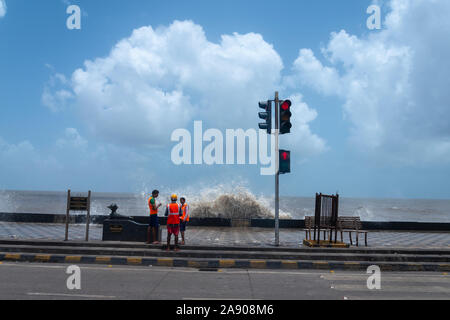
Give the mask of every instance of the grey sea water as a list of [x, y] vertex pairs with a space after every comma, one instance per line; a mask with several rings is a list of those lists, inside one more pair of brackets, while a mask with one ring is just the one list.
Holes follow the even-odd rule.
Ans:
[[[402, 221], [425, 222], [450, 222], [450, 200], [412, 199], [376, 199], [346, 198], [341, 195], [339, 212], [341, 216], [360, 216], [363, 221]], [[185, 195], [191, 207], [192, 215], [201, 217], [210, 216], [233, 217], [237, 218], [262, 217], [266, 218], [273, 217], [274, 212], [273, 200], [269, 200], [265, 197], [257, 197], [247, 190], [237, 190], [233, 192], [224, 192], [217, 190], [205, 196], [193, 195], [192, 197]], [[27, 191], [0, 191], [0, 212], [16, 213], [65, 214], [67, 193], [65, 192]], [[112, 203], [116, 203], [119, 207], [118, 213], [133, 216], [144, 216], [148, 214], [147, 200], [149, 195], [145, 193], [134, 194], [122, 193], [104, 193], [92, 192], [92, 215], [104, 215], [110, 212], [106, 207]], [[314, 209], [314, 197], [281, 197], [280, 202], [281, 218], [301, 219], [306, 215], [313, 215]], [[157, 200], [163, 204], [168, 202], [168, 195], [162, 194]], [[74, 195], [85, 195], [75, 191]]]

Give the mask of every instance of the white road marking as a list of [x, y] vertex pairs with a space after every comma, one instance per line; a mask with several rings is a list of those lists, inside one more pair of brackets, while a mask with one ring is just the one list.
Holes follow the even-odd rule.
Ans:
[[113, 296], [95, 295], [74, 294], [54, 293], [46, 293], [32, 292], [28, 292], [27, 295], [36, 296], [58, 296], [62, 297], [85, 298], [91, 298], [110, 299], [114, 299], [117, 297]]
[[258, 299], [240, 298], [182, 298], [182, 300], [210, 300], [214, 301], [217, 300], [234, 301], [247, 301], [260, 300], [262, 299]]
[[[396, 276], [386, 275], [384, 277], [382, 272], [382, 282], [403, 282], [408, 281], [408, 283], [433, 283], [433, 282], [446, 284], [450, 284], [450, 277], [443, 275], [434, 275], [432, 279], [428, 276], [414, 276], [408, 277], [408, 274]], [[346, 276], [322, 275], [321, 278], [325, 280], [334, 281], [365, 281], [370, 275], [364, 275]]]
[[446, 287], [436, 286], [386, 286], [388, 285], [383, 286], [383, 282], [380, 290], [369, 290], [366, 285], [364, 285], [335, 284], [333, 289], [339, 291], [348, 291], [352, 292], [356, 291], [361, 292], [359, 291], [366, 292], [394, 292], [417, 293], [443, 293], [450, 294], [450, 288]]

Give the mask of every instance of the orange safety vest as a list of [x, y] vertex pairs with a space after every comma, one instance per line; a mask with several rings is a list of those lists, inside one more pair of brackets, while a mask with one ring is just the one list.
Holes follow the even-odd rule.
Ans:
[[[151, 199], [152, 201], [153, 197], [151, 197], [148, 199], [148, 203], [150, 210], [150, 215], [154, 215], [158, 213], [158, 209], [154, 210], [152, 205], [151, 203]], [[156, 200], [155, 202], [155, 207], [156, 205]]]
[[167, 224], [170, 225], [176, 225], [180, 223], [180, 218], [179, 214], [180, 210], [180, 205], [177, 203], [172, 203], [167, 205], [168, 211], [168, 215]]
[[189, 214], [187, 214], [187, 209], [189, 208], [186, 202], [184, 205], [183, 203], [182, 210], [182, 215], [181, 220], [184, 222], [188, 222], [189, 220]]

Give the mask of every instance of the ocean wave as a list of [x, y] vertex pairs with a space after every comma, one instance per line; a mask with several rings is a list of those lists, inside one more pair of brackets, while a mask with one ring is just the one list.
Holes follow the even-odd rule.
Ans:
[[[190, 207], [190, 213], [191, 217], [200, 217], [198, 218], [212, 217], [238, 219], [265, 218], [274, 218], [275, 214], [275, 210], [271, 207], [270, 202], [267, 197], [254, 195], [248, 188], [236, 183], [221, 184], [210, 187], [197, 188], [191, 187], [185, 190], [175, 190], [174, 193], [181, 197], [185, 197]], [[280, 209], [280, 219], [292, 219], [291, 214]], [[169, 193], [161, 193], [160, 198], [163, 203], [169, 203]]]

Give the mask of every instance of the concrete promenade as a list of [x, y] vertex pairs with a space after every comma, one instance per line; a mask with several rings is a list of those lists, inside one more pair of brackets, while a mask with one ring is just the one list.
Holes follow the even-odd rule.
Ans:
[[[230, 246], [250, 246], [259, 247], [272, 246], [274, 242], [274, 233], [273, 229], [258, 228], [231, 228], [209, 227], [188, 227], [186, 234], [186, 244], [193, 245]], [[450, 249], [450, 232], [410, 232], [370, 231], [368, 235], [368, 244], [370, 248], [383, 247], [426, 248], [437, 248]], [[61, 224], [21, 223], [5, 222], [0, 222], [0, 239], [29, 239], [52, 240], [64, 240], [65, 225]], [[280, 229], [280, 246], [285, 247], [299, 247], [305, 237], [305, 232], [300, 229]], [[69, 230], [69, 240], [83, 240], [85, 236], [85, 225], [72, 224]], [[90, 240], [102, 240], [102, 225], [91, 224], [90, 229]], [[161, 226], [162, 230], [162, 239], [165, 240], [166, 236], [166, 230], [165, 226]], [[347, 232], [344, 235], [344, 242], [350, 243]], [[363, 237], [360, 235], [360, 247], [364, 247]], [[355, 237], [353, 234], [353, 241], [355, 244]]]
[[[187, 243], [177, 252], [164, 250], [165, 229], [163, 226], [163, 245], [149, 245], [137, 242], [126, 242], [102, 241], [102, 225], [91, 225], [89, 242], [84, 241], [85, 225], [71, 225], [69, 241], [64, 241], [64, 224], [54, 224], [0, 223], [0, 262], [40, 262], [148, 266], [211, 269], [235, 268], [242, 269], [293, 269], [364, 270], [376, 264], [383, 271], [413, 271], [450, 272], [450, 233], [416, 232], [369, 232], [369, 247], [364, 246], [345, 248], [309, 248], [301, 245], [306, 233], [300, 229], [283, 229], [280, 233], [280, 247], [274, 247], [274, 233], [272, 229], [246, 228], [190, 227], [186, 235]], [[346, 235], [345, 242], [349, 241]]]

